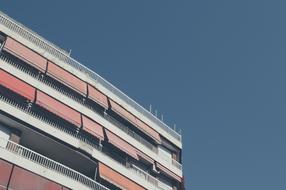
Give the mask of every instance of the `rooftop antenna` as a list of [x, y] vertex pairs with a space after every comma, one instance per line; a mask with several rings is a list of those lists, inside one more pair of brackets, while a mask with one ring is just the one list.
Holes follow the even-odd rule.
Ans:
[[152, 105], [150, 103], [149, 108], [149, 112], [152, 113]]
[[68, 55], [71, 56], [72, 49], [70, 49]]
[[157, 118], [157, 110], [155, 110], [155, 115]]
[[164, 117], [162, 113], [161, 116], [161, 121], [164, 121]]

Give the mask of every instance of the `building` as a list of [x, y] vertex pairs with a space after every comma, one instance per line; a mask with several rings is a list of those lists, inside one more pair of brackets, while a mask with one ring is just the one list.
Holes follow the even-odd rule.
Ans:
[[126, 95], [97, 74], [70, 57], [69, 53], [61, 49], [3, 13], [0, 13], [0, 150], [0, 189], [27, 190], [41, 189], [45, 190], [84, 189], [107, 190], [183, 190], [182, 159], [182, 146], [181, 135], [169, 127]]

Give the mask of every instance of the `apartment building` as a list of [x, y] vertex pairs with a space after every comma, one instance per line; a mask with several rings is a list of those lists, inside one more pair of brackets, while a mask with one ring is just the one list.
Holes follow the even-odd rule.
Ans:
[[152, 114], [100, 76], [75, 60], [68, 53], [0, 11], [0, 190], [8, 189], [15, 190], [65, 190], [69, 189], [90, 190], [183, 190], [182, 155], [182, 142], [181, 135], [157, 118]]

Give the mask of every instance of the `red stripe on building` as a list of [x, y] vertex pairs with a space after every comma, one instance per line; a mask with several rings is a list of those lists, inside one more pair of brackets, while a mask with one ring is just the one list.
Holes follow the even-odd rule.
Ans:
[[24, 97], [31, 101], [35, 100], [34, 99], [36, 90], [31, 86], [15, 77], [8, 73], [2, 70], [0, 70], [0, 84], [7, 88]]
[[39, 105], [43, 107], [53, 113], [57, 115], [70, 122], [79, 127], [81, 126], [81, 117], [80, 113], [76, 111], [62, 103], [58, 101], [44, 93], [40, 91], [37, 92], [36, 103]]
[[90, 119], [85, 116], [82, 117], [83, 121], [83, 130], [100, 139], [100, 140], [104, 140], [103, 127], [99, 124]]
[[125, 141], [123, 140], [122, 139], [111, 132], [107, 130], [105, 130], [106, 132], [107, 137], [109, 142], [129, 155], [138, 160], [137, 150], [132, 146]]
[[98, 103], [106, 109], [108, 109], [108, 101], [107, 96], [102, 93], [98, 90], [90, 85], [88, 85], [88, 98], [89, 98]]
[[86, 95], [87, 91], [87, 87], [86, 83], [72, 74], [60, 67], [53, 63], [49, 61], [48, 65], [47, 74], [64, 83], [70, 87], [74, 89], [80, 93]]
[[15, 40], [9, 37], [7, 37], [5, 44], [4, 49], [19, 58], [33, 66], [37, 68], [43, 72], [46, 70], [47, 61], [48, 60], [43, 57]]

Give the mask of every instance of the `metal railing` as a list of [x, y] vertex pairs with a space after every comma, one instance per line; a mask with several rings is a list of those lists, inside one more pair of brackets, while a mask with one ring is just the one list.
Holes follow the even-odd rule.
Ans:
[[[0, 54], [0, 60], [3, 60], [8, 63], [16, 69], [18, 69], [23, 72], [42, 82], [47, 85], [65, 95], [84, 106], [88, 107], [87, 108], [97, 112], [96, 110], [92, 109], [92, 107], [88, 106], [78, 99], [74, 97], [60, 88], [59, 88], [50, 82], [44, 80], [40, 77], [34, 73], [33, 74], [30, 70], [21, 67], [17, 64], [11, 59], [7, 57], [2, 54], [1, 56]], [[105, 112], [104, 117], [105, 119], [112, 123], [117, 127], [127, 134], [132, 137], [140, 143], [142, 144], [159, 156], [162, 157], [160, 156], [162, 155], [158, 154], [158, 150], [156, 147], [146, 140], [123, 124], [111, 116], [106, 113]], [[180, 163], [173, 159], [171, 163], [174, 166], [180, 170], [182, 170], [182, 166]]]
[[[99, 151], [105, 154], [106, 154], [103, 150], [103, 146], [98, 144], [95, 144], [95, 142], [90, 140], [83, 137], [78, 133], [74, 133], [58, 125], [57, 125], [43, 117], [39, 116], [35, 113], [25, 107], [14, 102], [1, 95], [0, 96], [0, 101], [7, 103], [16, 108], [19, 109], [28, 114], [32, 117], [36, 118], [44, 122], [61, 131], [78, 139], [82, 142], [87, 144]], [[120, 161], [111, 157], [109, 158], [123, 166], [140, 177], [144, 179], [148, 182], [157, 187], [159, 187], [159, 184], [164, 184], [157, 179], [141, 169], [130, 163], [126, 162], [125, 158]], [[104, 149], [108, 150], [106, 147]], [[119, 157], [116, 158], [120, 159]]]
[[[42, 166], [50, 170], [52, 170], [65, 176], [71, 179], [79, 182], [95, 190], [109, 190], [109, 189], [100, 184], [93, 180], [76, 171], [61, 164], [50, 159], [31, 150], [27, 148], [8, 140], [1, 138], [0, 139], [1, 144], [0, 148], [8, 151], [20, 157], [24, 158]], [[3, 144], [7, 144], [4, 147]]]
[[99, 75], [72, 58], [65, 52], [40, 36], [26, 27], [20, 24], [0, 11], [0, 23], [2, 24], [14, 32], [18, 34], [24, 38], [50, 54], [56, 57], [60, 60], [70, 65], [76, 69], [84, 73], [94, 80], [98, 81], [102, 85], [121, 99], [139, 112], [144, 116], [148, 118], [162, 129], [179, 141], [182, 142], [181, 134], [174, 129], [171, 128], [140, 105], [121, 91], [103, 78]]

